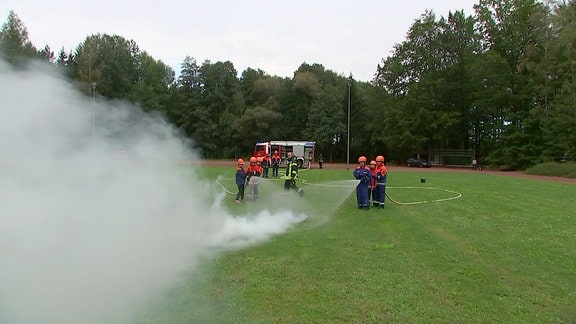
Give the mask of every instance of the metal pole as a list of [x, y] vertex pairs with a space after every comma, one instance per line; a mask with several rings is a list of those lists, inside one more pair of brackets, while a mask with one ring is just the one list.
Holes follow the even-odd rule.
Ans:
[[93, 146], [93, 150], [95, 150], [96, 144], [96, 132], [95, 128], [96, 110], [95, 98], [96, 88], [96, 82], [92, 82], [92, 130]]
[[348, 79], [348, 100], [347, 121], [347, 170], [349, 170], [350, 156], [350, 114], [351, 100], [350, 102], [351, 94], [351, 81], [352, 80]]

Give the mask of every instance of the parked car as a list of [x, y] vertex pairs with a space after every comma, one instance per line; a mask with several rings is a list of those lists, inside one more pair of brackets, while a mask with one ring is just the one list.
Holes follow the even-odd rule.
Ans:
[[431, 167], [431, 164], [427, 161], [425, 159], [417, 158], [411, 158], [407, 160], [407, 165], [410, 167], [414, 167], [427, 168]]

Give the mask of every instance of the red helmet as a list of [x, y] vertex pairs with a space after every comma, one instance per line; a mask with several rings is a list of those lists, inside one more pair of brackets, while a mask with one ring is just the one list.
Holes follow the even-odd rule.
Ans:
[[367, 162], [367, 158], [364, 156], [360, 156], [358, 159], [358, 163], [363, 162]]
[[370, 164], [372, 167], [372, 165], [376, 166], [376, 161], [372, 160], [371, 162], [370, 160]]
[[383, 162], [385, 161], [384, 156], [380, 155], [376, 157], [376, 162]]
[[255, 160], [257, 160], [257, 162], [263, 162], [263, 157], [259, 157]]
[[256, 157], [251, 157], [250, 159], [250, 163], [255, 163], [257, 161]]
[[245, 163], [243, 159], [241, 158], [240, 157], [237, 161], [238, 166], [239, 165], [243, 165]]

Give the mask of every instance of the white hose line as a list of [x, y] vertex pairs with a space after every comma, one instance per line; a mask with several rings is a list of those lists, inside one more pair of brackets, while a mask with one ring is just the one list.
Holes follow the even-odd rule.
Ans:
[[229, 191], [225, 186], [220, 183], [220, 180], [223, 179], [236, 179], [234, 178], [228, 178], [218, 177], [215, 182], [221, 188], [227, 193], [232, 195], [236, 195], [236, 193], [234, 192]]
[[389, 187], [387, 188], [396, 189], [422, 189], [437, 190], [441, 190], [454, 194], [455, 196], [447, 198], [428, 200], [421, 201], [405, 202], [400, 202], [395, 200], [389, 196], [388, 192], [386, 192], [386, 197], [391, 201], [399, 205], [413, 205], [429, 203], [437, 202], [441, 202], [448, 201], [460, 198], [463, 197], [461, 193], [444, 188], [434, 187]]
[[[446, 192], [456, 195], [452, 197], [438, 199], [418, 201], [406, 202], [401, 202], [394, 199], [389, 196], [388, 192], [386, 192], [386, 197], [391, 201], [396, 204], [401, 205], [413, 205], [448, 201], [457, 199], [462, 197], [462, 194], [458, 192], [444, 188], [436, 187], [396, 187], [388, 186], [387, 189], [415, 189], [438, 190], [442, 190]], [[319, 184], [311, 183], [304, 179], [296, 179], [301, 181], [305, 185], [325, 187], [348, 188], [354, 188], [355, 186], [336, 185], [328, 184]], [[236, 179], [234, 178], [226, 178], [220, 177], [216, 179], [217, 185], [221, 187], [225, 192], [231, 195], [235, 195], [236, 193], [229, 190], [223, 185], [221, 184], [220, 180], [225, 179]], [[283, 180], [285, 179], [279, 178], [265, 178], [271, 180]]]

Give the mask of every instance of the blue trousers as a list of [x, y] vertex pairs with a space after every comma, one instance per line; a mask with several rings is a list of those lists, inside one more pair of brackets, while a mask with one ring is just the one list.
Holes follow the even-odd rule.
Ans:
[[385, 205], [385, 201], [386, 195], [385, 197], [386, 185], [386, 176], [380, 178], [375, 187], [373, 191], [373, 204], [376, 208], [376, 206], [382, 207]]
[[358, 208], [368, 209], [370, 206], [370, 188], [369, 184], [365, 184], [361, 182], [357, 185], [356, 190]]

